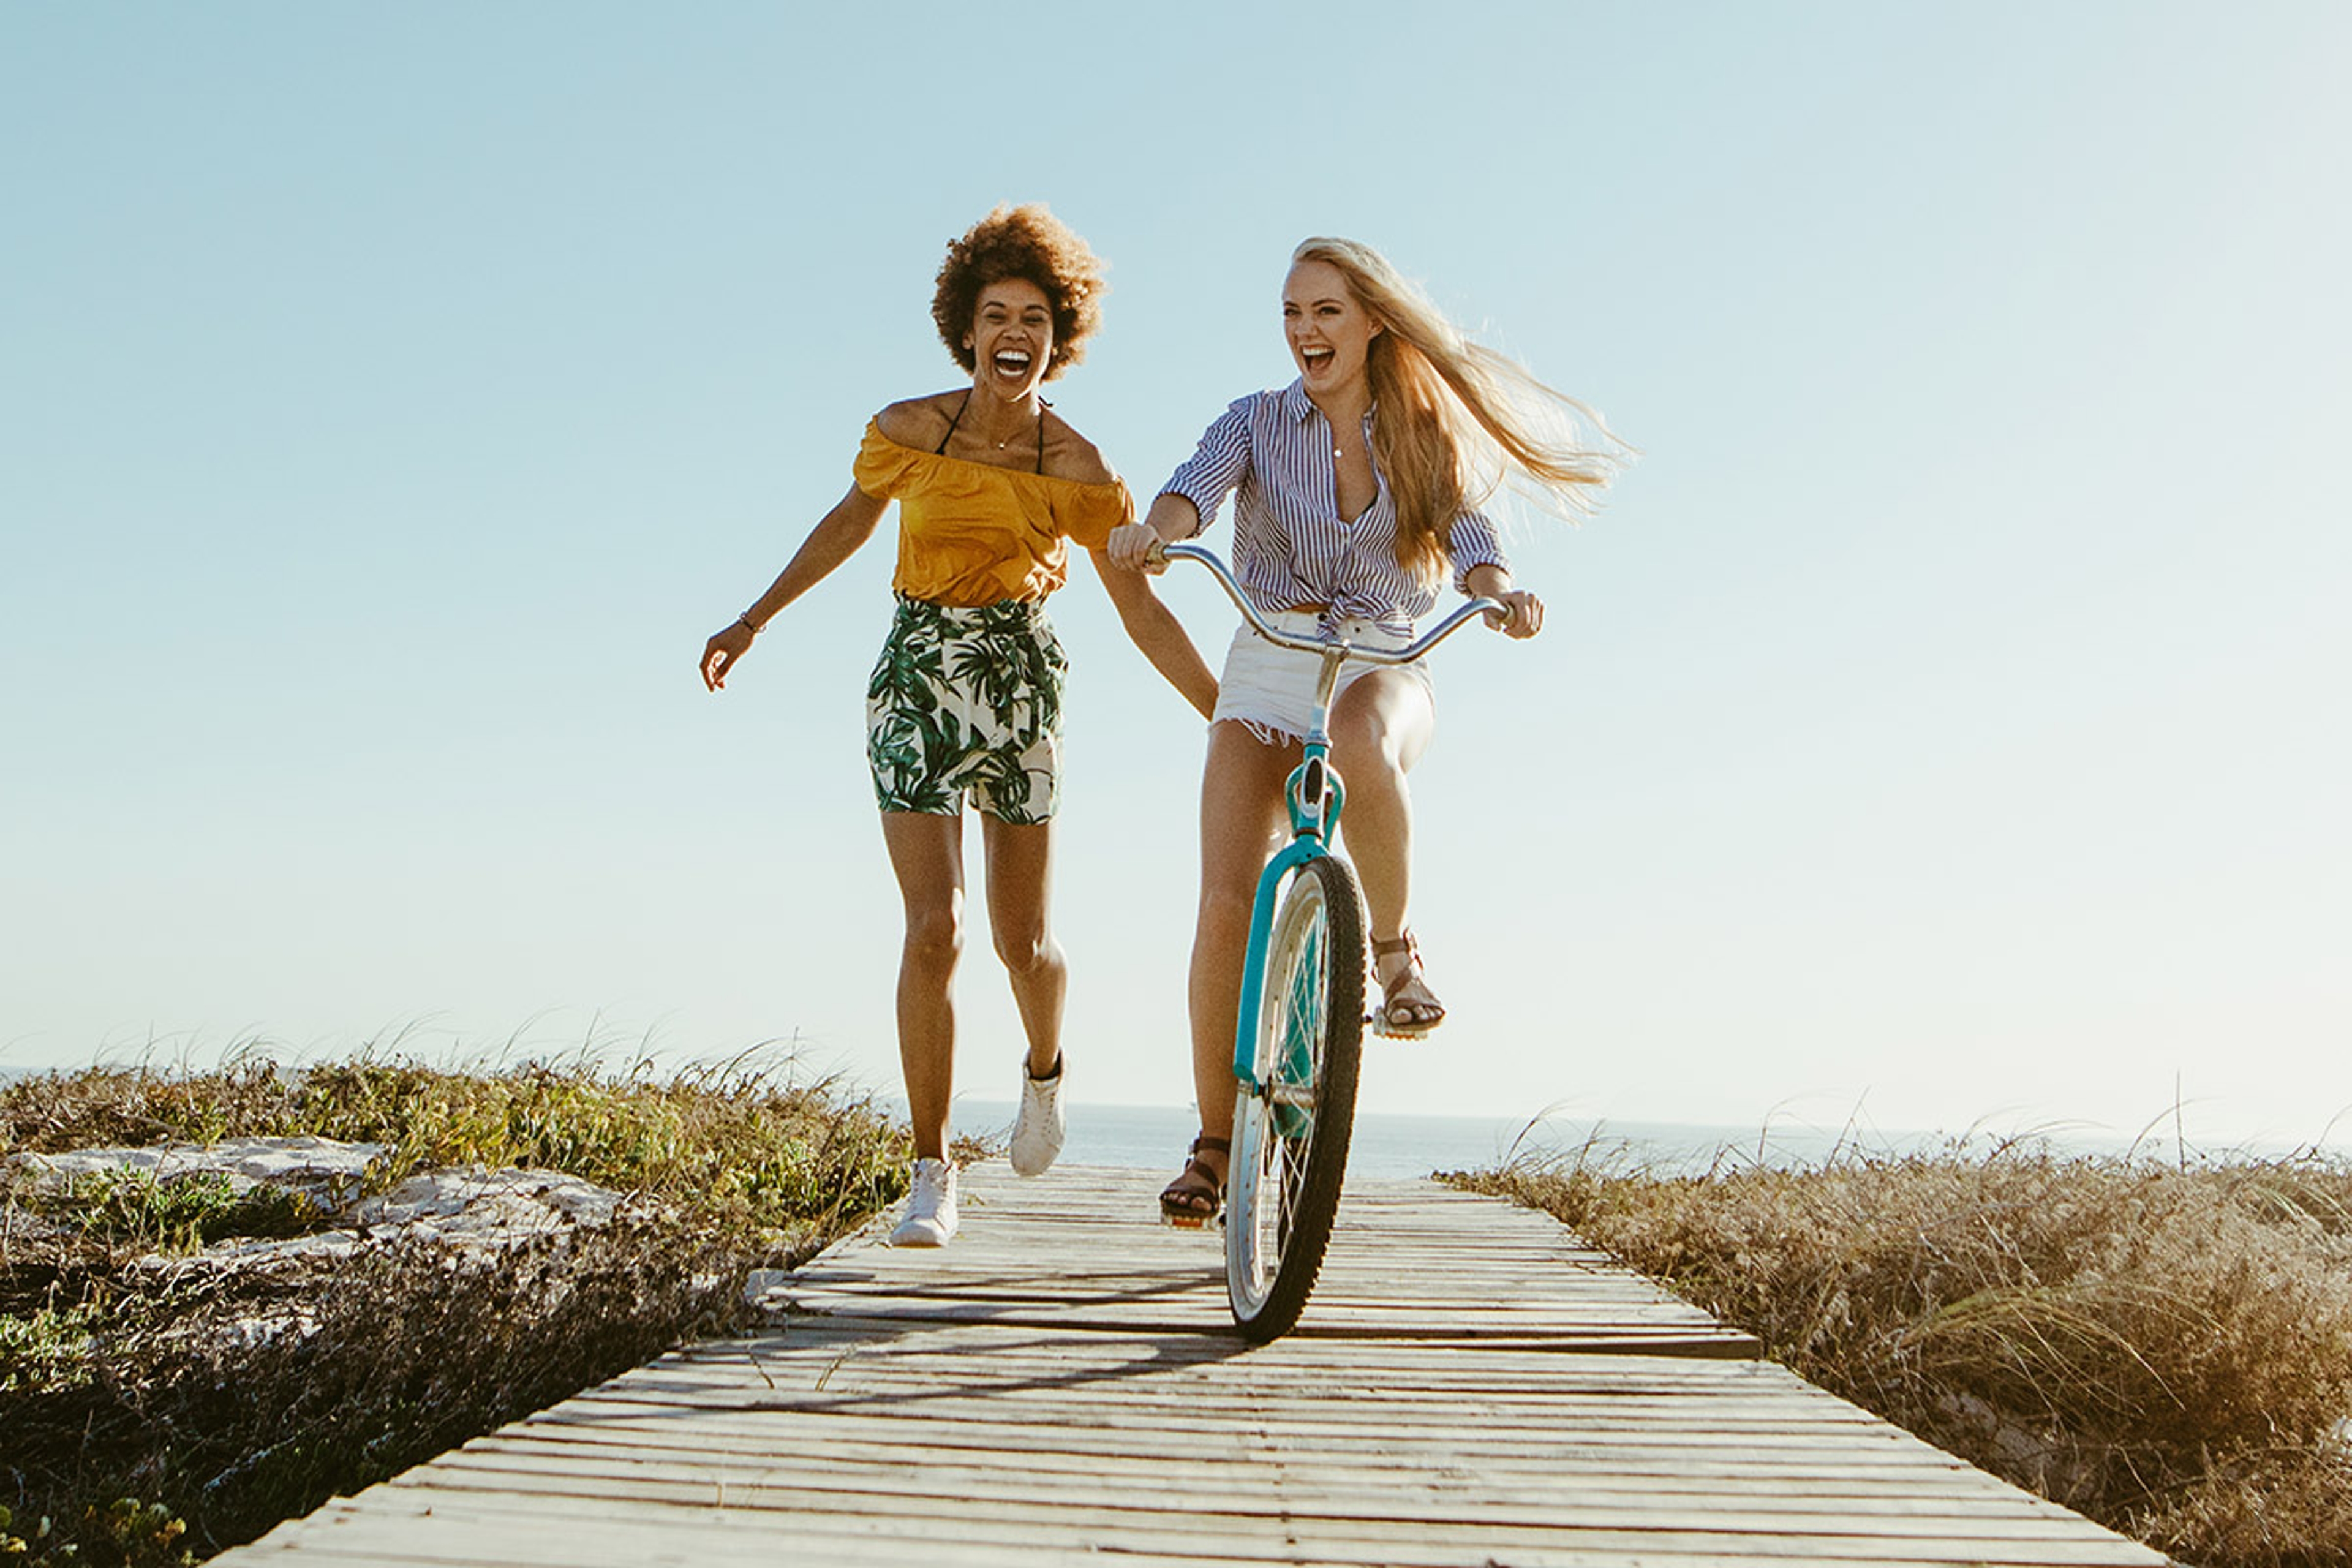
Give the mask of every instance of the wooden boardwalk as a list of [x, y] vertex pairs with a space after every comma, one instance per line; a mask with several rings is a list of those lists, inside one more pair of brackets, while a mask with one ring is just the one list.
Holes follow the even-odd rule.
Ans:
[[1444, 1565], [1447, 1568], [1738, 1568], [2165, 1564], [2165, 1557], [1981, 1473], [1765, 1362], [1748, 1341], [1580, 1245], [1548, 1216], [1415, 1181], [1352, 1184], [1322, 1284], [1293, 1336], [1256, 1350], [1230, 1334], [1217, 1233], [1173, 1233], [1151, 1220], [1154, 1173], [1076, 1168], [1021, 1183], [994, 1163], [967, 1173], [962, 1236], [940, 1252], [891, 1251], [872, 1226], [775, 1287], [770, 1332], [675, 1352], [215, 1560], [228, 1565], [845, 1564], [1193, 1568], [1229, 1563]]

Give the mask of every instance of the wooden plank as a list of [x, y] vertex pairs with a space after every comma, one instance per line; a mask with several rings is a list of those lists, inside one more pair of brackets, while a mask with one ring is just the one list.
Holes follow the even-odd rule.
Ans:
[[[589, 1497], [632, 1496], [660, 1501], [720, 1500], [728, 1507], [888, 1512], [904, 1507], [906, 1466], [884, 1461], [859, 1466], [763, 1458], [719, 1465], [698, 1456], [618, 1454], [562, 1445], [500, 1442], [468, 1446], [436, 1468], [436, 1484], [497, 1490], [545, 1489]], [[1153, 1485], [1139, 1476], [1064, 1510], [1072, 1519], [1101, 1518], [1126, 1531], [1159, 1513], [1255, 1515], [1270, 1496], [1283, 1499], [1286, 1517], [1371, 1524], [1451, 1523], [1461, 1528], [1549, 1527], [1559, 1521], [1548, 1489], [1444, 1485], [1404, 1473], [1314, 1481], [1309, 1509], [1300, 1469], [1241, 1466], [1238, 1487]], [[2050, 1508], [1976, 1506], [1986, 1500], [1879, 1500], [1877, 1504], [1767, 1493], [1705, 1501], [1636, 1489], [1586, 1489], [1575, 1521], [1578, 1529], [1677, 1529], [1731, 1534], [1781, 1533], [1794, 1522], [1818, 1535], [2060, 1541], [2074, 1534], [2071, 1519]], [[925, 1490], [966, 1518], [1021, 1519], [1032, 1505], [1004, 1499], [1002, 1475], [985, 1465], [925, 1467]]]
[[[380, 1543], [331, 1533], [340, 1520], [322, 1520], [319, 1542], [303, 1549], [265, 1541], [239, 1561], [322, 1563], [347, 1568], [404, 1568], [409, 1564], [461, 1564], [475, 1568], [542, 1568], [583, 1563], [693, 1563], [699, 1568], [770, 1568], [777, 1563], [880, 1564], [891, 1568], [1033, 1568], [1040, 1562], [1077, 1560], [1051, 1542], [1004, 1542], [968, 1537], [899, 1542], [811, 1520], [782, 1527], [772, 1519], [717, 1508], [682, 1518], [678, 1510], [639, 1510], [623, 1504], [597, 1526], [601, 1556], [567, 1554], [562, 1537], [550, 1534], [538, 1514], [445, 1495], [417, 1499], [396, 1521], [409, 1527]], [[1273, 1562], [1311, 1568], [1495, 1568], [1497, 1562], [1479, 1542], [1426, 1543], [1404, 1554], [1370, 1549], [1342, 1555], [1306, 1542], [1235, 1553], [1186, 1541], [1171, 1551], [1150, 1545], [1118, 1545], [1114, 1557], [1124, 1568], [1227, 1568]], [[1617, 1551], [1562, 1548], [1513, 1555], [1511, 1568], [1624, 1568], [1634, 1562], [1654, 1568], [1758, 1568], [1756, 1557], [1711, 1552], [1647, 1551], [1635, 1559]], [[1838, 1559], [1842, 1568], [1926, 1568], [1916, 1556], [1874, 1557], [1858, 1553]]]
[[965, 1234], [943, 1250], [892, 1252], [874, 1226], [780, 1283], [766, 1331], [669, 1354], [218, 1560], [226, 1563], [512, 1565], [597, 1563], [936, 1564], [1045, 1568], [1115, 1555], [1129, 1568], [1204, 1568], [1241, 1563], [1513, 1568], [1781, 1568], [1802, 1562], [1874, 1568], [2159, 1568], [2162, 1557], [1970, 1468], [1774, 1366], [1751, 1360], [1753, 1342], [1601, 1258], [1543, 1215], [1426, 1184], [1364, 1184], [1349, 1192], [1325, 1277], [1298, 1334], [1254, 1349], [1229, 1332], [1218, 1239], [1157, 1225], [1154, 1173], [1063, 1171], [1032, 1184], [989, 1166], [967, 1173]]
[[[1973, 1533], [1916, 1539], [1826, 1534], [1792, 1529], [1770, 1535], [1685, 1529], [1631, 1530], [1564, 1521], [1547, 1527], [1407, 1524], [1320, 1518], [1289, 1510], [1248, 1515], [1185, 1510], [1138, 1511], [1120, 1521], [1105, 1510], [1033, 1506], [1014, 1518], [975, 1511], [965, 1502], [936, 1510], [903, 1493], [865, 1511], [833, 1510], [808, 1498], [793, 1512], [739, 1506], [709, 1491], [674, 1500], [507, 1484], [504, 1489], [467, 1489], [436, 1469], [428, 1480], [390, 1482], [388, 1489], [422, 1495], [435, 1521], [484, 1516], [486, 1504], [540, 1525], [568, 1517], [593, 1518], [599, 1544], [610, 1546], [609, 1525], [626, 1519], [667, 1519], [700, 1536], [714, 1523], [768, 1528], [771, 1550], [817, 1531], [837, 1542], [834, 1563], [859, 1562], [858, 1543], [929, 1543], [937, 1562], [956, 1563], [974, 1545], [1027, 1550], [1034, 1561], [1096, 1560], [1108, 1548], [1124, 1562], [1132, 1544], [1171, 1555], [1289, 1563], [1300, 1552], [1339, 1563], [1391, 1564], [1578, 1562], [1622, 1565], [1695, 1556], [1747, 1565], [1867, 1562], [1926, 1565], [2031, 1564], [2042, 1568], [2096, 1568], [2163, 1563], [2156, 1554], [2077, 1534], [2066, 1540], [2009, 1541]], [[408, 1532], [421, 1532], [425, 1521], [413, 1517]]]
[[[1961, 1506], [2042, 1514], [2057, 1507], [2031, 1495], [1988, 1493], [1973, 1472], [1953, 1465], [1925, 1477], [1916, 1472], [1860, 1471], [1830, 1463], [1775, 1466], [1768, 1475], [1745, 1466], [1721, 1465], [1695, 1475], [1692, 1467], [1591, 1460], [1565, 1468], [1542, 1456], [1466, 1465], [1417, 1461], [1384, 1473], [1340, 1456], [1285, 1453], [1279, 1473], [1228, 1465], [1223, 1456], [1181, 1449], [1154, 1453], [1077, 1453], [938, 1443], [915, 1435], [881, 1442], [829, 1433], [821, 1448], [793, 1457], [794, 1469], [818, 1475], [865, 1476], [917, 1463], [949, 1476], [982, 1475], [1000, 1480], [1010, 1470], [1034, 1479], [1116, 1479], [1119, 1488], [1192, 1496], [1219, 1485], [1241, 1493], [1308, 1481], [1339, 1498], [1360, 1487], [1456, 1489], [1475, 1483], [1492, 1495], [1549, 1495], [1567, 1468], [1578, 1471], [1584, 1498], [1646, 1500], [1680, 1495], [1733, 1497], [1743, 1505], [1793, 1511], [1849, 1508], [1867, 1512], [1941, 1513]], [[739, 1469], [766, 1474], [779, 1465], [775, 1431], [726, 1433], [701, 1425], [686, 1433], [649, 1426], [571, 1426], [535, 1422], [478, 1440], [466, 1452], [605, 1454], [656, 1463], [685, 1455], [698, 1459], [719, 1477]]]

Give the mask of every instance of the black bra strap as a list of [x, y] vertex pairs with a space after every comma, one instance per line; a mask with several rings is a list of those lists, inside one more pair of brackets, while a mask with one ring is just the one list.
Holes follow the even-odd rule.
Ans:
[[971, 392], [968, 388], [950, 421], [950, 425], [935, 451], [935, 455], [945, 455], [948, 443], [960, 425], [961, 415], [968, 406]]

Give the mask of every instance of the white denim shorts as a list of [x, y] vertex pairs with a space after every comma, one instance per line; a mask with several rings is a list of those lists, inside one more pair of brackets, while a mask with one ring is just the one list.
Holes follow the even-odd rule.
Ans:
[[[1245, 623], [1236, 629], [1223, 666], [1214, 719], [1240, 721], [1262, 742], [1270, 744], [1304, 740], [1310, 726], [1321, 660], [1318, 655], [1275, 646]], [[1326, 624], [1320, 612], [1310, 610], [1262, 611], [1269, 626], [1290, 636], [1336, 637], [1356, 645], [1391, 649], [1405, 646], [1412, 637], [1362, 618], [1345, 618]], [[1417, 682], [1434, 706], [1434, 683], [1425, 658], [1399, 667], [1350, 660], [1342, 667], [1333, 699], [1372, 670], [1388, 668]]]

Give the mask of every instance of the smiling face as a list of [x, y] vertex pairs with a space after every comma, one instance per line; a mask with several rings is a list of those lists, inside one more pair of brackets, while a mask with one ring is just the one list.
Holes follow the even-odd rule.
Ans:
[[985, 285], [978, 296], [972, 328], [964, 340], [975, 358], [974, 382], [1009, 402], [1034, 395], [1042, 383], [1051, 361], [1054, 342], [1052, 304], [1045, 292], [1034, 283], [1016, 277]]
[[1382, 330], [1349, 289], [1340, 270], [1328, 262], [1307, 259], [1291, 268], [1283, 291], [1283, 316], [1286, 341], [1309, 394], [1335, 391], [1363, 375], [1370, 342]]

